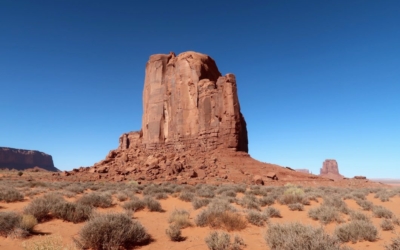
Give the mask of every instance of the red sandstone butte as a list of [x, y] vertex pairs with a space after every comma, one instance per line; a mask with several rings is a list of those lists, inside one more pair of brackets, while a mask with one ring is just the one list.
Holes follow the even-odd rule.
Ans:
[[337, 161], [332, 159], [328, 159], [324, 161], [323, 164], [322, 168], [320, 170], [320, 176], [336, 180], [339, 180], [345, 178], [339, 173]]
[[143, 95], [143, 113], [141, 130], [122, 134], [119, 139], [119, 144], [118, 148], [109, 152], [105, 159], [95, 164], [91, 167], [82, 167], [54, 177], [55, 179], [65, 179], [77, 181], [88, 180], [99, 180], [120, 181], [129, 180], [158, 182], [167, 181], [192, 184], [197, 183], [213, 183], [230, 182], [266, 185], [272, 184], [279, 185], [284, 185], [285, 181], [290, 182], [313, 185], [317, 182], [332, 183], [329, 179], [290, 170], [277, 165], [259, 162], [248, 155], [248, 140], [245, 120], [241, 112], [235, 75], [231, 74], [222, 75], [219, 71], [215, 62], [211, 57], [195, 52], [184, 52], [177, 56], [173, 53], [151, 55], [146, 65]]

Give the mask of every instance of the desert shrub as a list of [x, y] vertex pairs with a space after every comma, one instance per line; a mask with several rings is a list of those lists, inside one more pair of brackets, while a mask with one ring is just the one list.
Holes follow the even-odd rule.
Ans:
[[111, 194], [107, 193], [98, 193], [92, 192], [94, 193], [85, 194], [79, 199], [76, 202], [84, 205], [94, 206], [93, 207], [107, 208], [112, 206], [112, 198]]
[[364, 210], [366, 211], [370, 211], [374, 206], [375, 205], [371, 202], [366, 200], [356, 199], [356, 203]]
[[351, 220], [357, 220], [370, 221], [370, 218], [365, 214], [361, 212], [356, 211], [352, 211], [351, 210], [350, 215]]
[[400, 237], [398, 234], [397, 237], [391, 239], [393, 240], [388, 244], [385, 244], [385, 250], [399, 250], [400, 248]]
[[256, 196], [252, 195], [250, 195], [246, 194], [243, 198], [238, 201], [238, 204], [245, 208], [249, 209], [253, 209], [260, 210], [260, 205], [259, 201]]
[[149, 196], [145, 196], [147, 197], [144, 197], [143, 201], [146, 206], [150, 211], [154, 212], [154, 211], [158, 212], [162, 212], [163, 210], [159, 201], [156, 200]]
[[222, 194], [221, 192], [221, 196], [234, 197], [238, 196], [237, 195], [237, 193], [233, 190], [228, 190], [224, 191]]
[[86, 248], [106, 250], [107, 249], [117, 249], [121, 246], [126, 247], [140, 243], [146, 242], [150, 238], [143, 226], [137, 220], [132, 220], [128, 214], [122, 213], [111, 213], [107, 214], [99, 214], [91, 218], [83, 227], [79, 233], [81, 245]]
[[389, 219], [393, 218], [394, 215], [393, 215], [392, 211], [391, 211], [386, 208], [382, 206], [374, 206], [372, 209], [372, 211], [375, 217], [380, 218], [384, 218]]
[[248, 222], [254, 225], [259, 226], [264, 226], [268, 219], [268, 216], [264, 213], [258, 212], [260, 211], [249, 210], [247, 213], [246, 218]]
[[369, 241], [374, 241], [377, 239], [378, 235], [378, 231], [376, 227], [370, 221], [356, 220], [345, 224], [337, 226], [334, 233], [342, 242], [346, 242], [353, 241], [351, 242], [355, 243], [358, 241], [366, 240]]
[[338, 211], [343, 212], [341, 213], [347, 214], [351, 211], [350, 210], [347, 205], [342, 199], [339, 195], [328, 195], [324, 197], [324, 200], [322, 204], [323, 206], [328, 207], [334, 208]]
[[118, 201], [122, 202], [127, 200], [128, 198], [128, 196], [126, 192], [119, 192], [116, 194], [116, 199], [117, 197]]
[[339, 223], [343, 221], [340, 214], [337, 210], [337, 208], [329, 206], [324, 205], [318, 206], [320, 207], [310, 209], [308, 212], [308, 216], [313, 219], [315, 220], [319, 220], [321, 223], [326, 224], [330, 223], [335, 221]]
[[225, 202], [221, 200], [218, 200], [211, 203], [208, 208], [199, 213], [195, 220], [196, 225], [201, 227], [208, 226], [215, 228], [224, 228], [229, 231], [236, 230], [240, 230], [246, 228], [246, 222], [245, 218], [236, 212], [236, 211], [230, 204]]
[[122, 206], [125, 210], [138, 211], [144, 209], [146, 207], [146, 203], [142, 200], [136, 197], [132, 197], [130, 201], [125, 202]]
[[288, 204], [289, 209], [292, 211], [303, 211], [304, 209], [304, 208], [303, 204], [299, 203], [294, 203], [296, 204]]
[[64, 189], [67, 191], [72, 192], [78, 194], [80, 194], [84, 192], [85, 190], [85, 188], [81, 185], [77, 184], [73, 184], [68, 186]]
[[341, 242], [336, 238], [331, 236], [324, 232], [323, 228], [316, 228], [296, 222], [297, 223], [281, 224], [276, 224], [270, 225], [264, 237], [270, 249], [289, 250], [307, 249], [308, 250], [343, 250], [349, 248], [341, 247]]
[[40, 236], [40, 238], [35, 240], [31, 240], [27, 242], [23, 242], [22, 245], [25, 250], [77, 250], [76, 246], [70, 245], [66, 245], [64, 244], [61, 236], [47, 235], [49, 236]]
[[310, 203], [306, 196], [305, 195], [303, 190], [299, 188], [292, 186], [288, 186], [288, 187], [284, 192], [283, 194], [279, 196], [278, 200], [280, 204], [285, 205], [300, 203], [305, 205], [309, 205]]
[[196, 191], [196, 194], [200, 197], [207, 198], [211, 198], [215, 197], [214, 190], [213, 190], [210, 188], [201, 188]]
[[195, 198], [195, 194], [192, 192], [190, 192], [185, 190], [181, 192], [179, 196], [179, 199], [183, 201], [190, 202]]
[[205, 238], [205, 241], [207, 245], [210, 250], [225, 250], [229, 249], [230, 245], [230, 235], [227, 233], [223, 232], [213, 231]]
[[192, 226], [192, 223], [190, 221], [189, 216], [190, 218], [190, 213], [186, 210], [183, 209], [179, 210], [175, 209], [171, 214], [168, 221], [170, 223], [172, 223], [176, 225], [180, 228], [185, 228], [191, 226]]
[[266, 205], [270, 206], [274, 204], [275, 202], [275, 198], [271, 196], [263, 196], [265, 197], [261, 197], [259, 200], [259, 204], [262, 206], [266, 206]]
[[0, 236], [2, 236], [6, 237], [14, 230], [18, 228], [21, 220], [21, 216], [19, 214], [12, 212], [0, 212]]
[[200, 208], [208, 205], [211, 201], [211, 200], [206, 198], [204, 199], [194, 198], [192, 201], [192, 205], [195, 210], [196, 208], [196, 210]]
[[231, 236], [228, 234], [224, 232], [220, 231], [220, 232], [216, 231], [212, 231], [205, 239], [207, 245], [210, 250], [241, 250], [246, 245], [241, 237], [237, 235], [234, 236], [234, 239], [232, 243], [231, 241]]
[[57, 204], [52, 212], [52, 215], [57, 218], [65, 220], [70, 222], [77, 223], [82, 222], [88, 220], [90, 216], [92, 213], [92, 206], [79, 203], [63, 202]]
[[24, 195], [14, 188], [6, 187], [1, 187], [0, 190], [0, 201], [8, 202], [12, 202], [21, 201], [24, 199]]
[[178, 225], [174, 224], [170, 224], [168, 229], [166, 229], [166, 233], [172, 242], [173, 241], [181, 241], [185, 239], [186, 238], [182, 237], [181, 229]]
[[168, 195], [164, 192], [160, 193], [157, 193], [154, 197], [158, 200], [163, 199], [167, 199], [168, 197]]
[[263, 213], [268, 217], [266, 218], [282, 218], [280, 211], [276, 208], [271, 206], [264, 209]]
[[26, 231], [31, 232], [32, 232], [33, 229], [38, 223], [37, 219], [32, 215], [22, 215], [19, 224], [19, 228], [20, 228]]
[[60, 194], [54, 193], [50, 193], [38, 198], [36, 198], [33, 200], [24, 208], [23, 213], [32, 215], [40, 222], [41, 222], [47, 219], [51, 218], [51, 214], [50, 214], [59, 203], [61, 203], [65, 202], [65, 201]]
[[380, 227], [381, 225], [382, 230], [387, 231], [393, 230], [394, 229], [394, 225], [391, 220], [387, 219], [383, 219], [381, 222]]

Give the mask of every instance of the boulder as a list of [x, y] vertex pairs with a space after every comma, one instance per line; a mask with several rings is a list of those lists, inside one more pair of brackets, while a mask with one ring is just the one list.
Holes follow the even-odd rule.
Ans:
[[265, 175], [265, 176], [270, 179], [274, 180], [278, 180], [278, 177], [275, 172], [270, 172]]
[[264, 183], [263, 178], [259, 175], [255, 175], [253, 178], [253, 183], [256, 185], [264, 185]]

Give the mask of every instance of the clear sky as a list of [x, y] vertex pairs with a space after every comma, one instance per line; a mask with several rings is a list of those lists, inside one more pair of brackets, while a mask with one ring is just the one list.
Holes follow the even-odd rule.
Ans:
[[400, 1], [294, 1], [208, 1], [107, 1], [1, 0], [0, 6], [0, 146], [39, 150], [52, 155], [56, 166], [62, 170], [91, 165], [105, 158], [107, 153], [118, 146], [118, 138], [122, 133], [141, 129], [142, 95], [145, 65], [150, 54], [174, 52], [178, 54], [190, 50], [208, 54], [215, 60], [222, 74], [231, 73], [236, 74], [241, 108], [248, 125], [250, 155], [258, 160], [294, 168], [306, 168], [318, 174], [323, 161], [332, 158], [338, 161], [340, 172], [346, 176], [363, 175], [369, 177], [400, 178]]

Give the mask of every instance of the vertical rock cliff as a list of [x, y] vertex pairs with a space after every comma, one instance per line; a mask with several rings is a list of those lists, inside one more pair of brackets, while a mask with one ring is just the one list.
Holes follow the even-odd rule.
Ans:
[[0, 168], [4, 168], [22, 170], [30, 168], [39, 167], [46, 170], [51, 171], [59, 171], [54, 166], [52, 156], [39, 151], [18, 149], [5, 147], [0, 147]]

